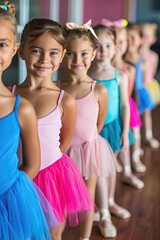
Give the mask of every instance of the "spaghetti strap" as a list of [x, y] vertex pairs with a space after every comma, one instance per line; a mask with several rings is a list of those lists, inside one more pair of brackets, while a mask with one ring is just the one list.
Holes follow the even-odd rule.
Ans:
[[120, 70], [116, 69], [115, 68], [114, 73], [115, 78], [117, 78], [119, 71]]
[[64, 90], [61, 90], [61, 91], [58, 98], [58, 107], [62, 99], [64, 94]]
[[15, 83], [12, 87], [11, 92], [14, 94], [15, 93], [16, 85]]
[[18, 110], [20, 103], [21, 98], [20, 95], [17, 95], [16, 98], [14, 109], [15, 112], [18, 112]]
[[95, 79], [92, 83], [91, 90], [93, 93], [96, 83]]

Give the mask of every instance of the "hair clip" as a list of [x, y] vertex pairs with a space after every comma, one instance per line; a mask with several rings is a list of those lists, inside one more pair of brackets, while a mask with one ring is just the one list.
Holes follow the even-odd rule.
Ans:
[[102, 19], [101, 22], [102, 25], [109, 27], [116, 27], [120, 28], [125, 27], [128, 25], [128, 21], [125, 19], [120, 19], [116, 21], [111, 21], [107, 19]]
[[89, 30], [96, 39], [98, 39], [98, 38], [95, 32], [91, 26], [91, 20], [88, 21], [88, 22], [83, 25], [79, 25], [75, 23], [71, 22], [67, 22], [66, 24], [67, 28], [69, 28], [71, 30], [76, 29], [85, 30]]
[[1, 8], [6, 11], [8, 11], [8, 7], [7, 6], [3, 4], [4, 5], [0, 5], [0, 9]]

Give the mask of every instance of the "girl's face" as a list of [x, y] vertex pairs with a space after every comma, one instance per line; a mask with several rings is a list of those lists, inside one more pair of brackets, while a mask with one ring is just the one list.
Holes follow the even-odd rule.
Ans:
[[50, 33], [45, 33], [40, 36], [33, 40], [33, 39], [29, 37], [24, 45], [20, 47], [20, 52], [19, 50], [20, 57], [24, 60], [26, 64], [27, 70], [30, 74], [33, 74], [33, 76], [43, 78], [47, 78], [47, 77], [51, 78], [52, 74], [58, 69], [64, 55], [64, 51], [63, 46], [58, 43], [53, 37]]
[[119, 55], [124, 55], [127, 49], [127, 34], [125, 30], [121, 30], [123, 31], [117, 31], [116, 34], [116, 39], [117, 53], [121, 54]]
[[9, 22], [7, 22], [2, 19], [0, 19], [0, 72], [2, 72], [8, 68], [11, 63], [12, 59], [16, 52], [18, 48], [18, 44], [15, 44], [15, 37]]
[[151, 47], [151, 45], [152, 45], [156, 42], [156, 38], [153, 32], [153, 29], [152, 28], [148, 26], [144, 26], [143, 28], [142, 26], [142, 45], [147, 47]]
[[90, 67], [91, 63], [93, 60], [95, 56], [96, 52], [93, 48], [89, 40], [84, 38], [72, 38], [68, 43], [65, 56], [65, 63], [67, 68], [72, 74], [77, 75], [82, 75], [82, 74], [87, 72], [87, 71]]
[[129, 29], [127, 33], [128, 37], [128, 49], [130, 50], [134, 50], [132, 51], [137, 50], [138, 50], [141, 45], [142, 41], [142, 40], [138, 32], [138, 31], [131, 29], [130, 30]]
[[111, 37], [106, 34], [99, 34], [98, 36], [99, 42], [100, 43], [96, 44], [96, 48], [97, 52], [96, 56], [96, 60], [100, 62], [105, 62], [106, 60], [109, 61], [107, 60], [112, 60], [112, 59], [116, 52], [116, 47]]

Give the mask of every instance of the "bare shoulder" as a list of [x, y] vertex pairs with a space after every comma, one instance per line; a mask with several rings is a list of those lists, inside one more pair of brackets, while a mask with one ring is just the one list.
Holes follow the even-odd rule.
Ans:
[[127, 79], [127, 74], [122, 71], [119, 71], [118, 73], [118, 77], [120, 80], [123, 79]]
[[150, 50], [151, 53], [154, 58], [158, 58], [159, 57], [158, 53], [152, 50]]
[[35, 117], [35, 111], [32, 105], [27, 99], [23, 98], [21, 98], [19, 109], [19, 116], [23, 118], [27, 118], [32, 116], [33, 114]]
[[99, 95], [103, 94], [107, 94], [107, 89], [104, 85], [100, 83], [96, 83], [94, 90], [95, 93]]
[[64, 91], [64, 94], [62, 100], [62, 106], [65, 107], [74, 106], [75, 104], [75, 99], [68, 93]]

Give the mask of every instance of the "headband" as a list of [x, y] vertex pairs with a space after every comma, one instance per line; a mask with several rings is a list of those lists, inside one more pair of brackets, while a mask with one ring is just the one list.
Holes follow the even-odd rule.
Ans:
[[107, 19], [102, 19], [101, 22], [102, 25], [109, 27], [116, 27], [120, 28], [125, 27], [128, 25], [128, 21], [125, 19], [120, 19], [116, 21], [111, 21]]
[[0, 5], [0, 9], [1, 8], [6, 11], [8, 11], [8, 10], [7, 6], [3, 4], [4, 5]]
[[89, 30], [96, 39], [98, 39], [98, 38], [95, 32], [91, 26], [91, 20], [88, 21], [88, 22], [83, 25], [79, 25], [75, 23], [71, 22], [67, 22], [66, 24], [67, 28], [69, 28], [71, 30], [76, 29], [85, 30]]

